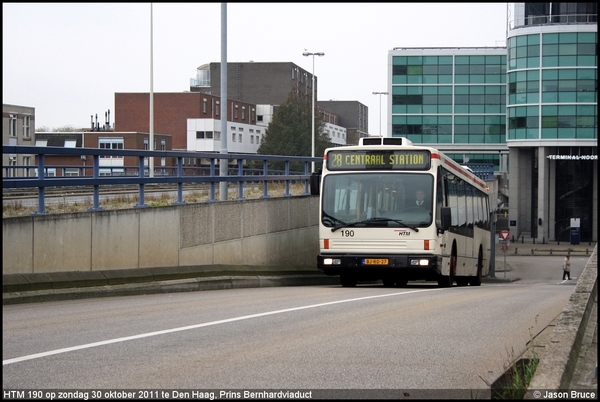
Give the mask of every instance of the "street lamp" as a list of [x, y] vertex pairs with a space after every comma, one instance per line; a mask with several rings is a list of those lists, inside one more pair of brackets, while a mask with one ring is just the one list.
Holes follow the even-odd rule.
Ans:
[[[315, 155], [315, 87], [314, 64], [314, 56], [324, 56], [324, 52], [318, 52], [314, 53], [305, 51], [302, 56], [313, 56], [312, 80], [312, 136], [311, 155], [314, 159]], [[311, 164], [312, 172], [316, 171], [315, 170], [315, 163], [314, 160]]]
[[380, 120], [379, 124], [380, 132], [380, 137], [382, 136], [381, 129], [381, 95], [388, 95], [388, 92], [373, 92], [373, 95], [379, 95], [380, 104], [379, 104]]

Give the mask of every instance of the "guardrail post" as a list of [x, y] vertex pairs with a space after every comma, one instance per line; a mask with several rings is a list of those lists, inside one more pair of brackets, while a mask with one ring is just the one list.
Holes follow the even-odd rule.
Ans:
[[[38, 187], [38, 211], [33, 214], [48, 214], [45, 210], [44, 187]], [[38, 154], [38, 179], [43, 181], [45, 176], [44, 159], [44, 154]]]
[[[215, 182], [211, 180], [210, 185], [210, 191], [209, 198], [206, 202], [214, 202], [216, 201], [215, 194]], [[212, 157], [210, 161], [210, 166], [209, 175], [211, 178], [215, 177], [215, 166], [216, 160]]]
[[[285, 189], [284, 196], [290, 196], [290, 180], [286, 179], [285, 182]], [[290, 172], [289, 163], [289, 161], [285, 161], [285, 165], [284, 172], [286, 176], [289, 176]]]
[[[93, 189], [93, 206], [90, 208], [88, 208], [88, 211], [98, 211], [104, 209], [99, 206], [100, 202], [99, 197], [99, 192], [100, 184], [94, 184]], [[99, 174], [99, 161], [100, 155], [93, 155], [93, 162], [92, 175], [95, 180], [99, 179], [100, 175]]]
[[[308, 195], [310, 194], [309, 187], [310, 180], [306, 180], [305, 183], [305, 189], [303, 195]], [[305, 162], [305, 169], [304, 171], [305, 175], [310, 175], [309, 172], [309, 166], [310, 166], [309, 162]]]
[[[139, 184], [139, 199], [138, 203], [134, 205], [134, 208], [143, 208], [148, 206], [144, 202], [144, 184], [143, 182]], [[138, 177], [143, 178], [145, 177], [145, 175], [144, 156], [140, 156], [139, 159]], [[149, 158], [152, 157], [151, 155]]]
[[[265, 179], [265, 181], [263, 181], [263, 195], [259, 198], [268, 198], [268, 183]], [[263, 160], [263, 175], [266, 176], [268, 172], [268, 162], [267, 160]]]
[[[240, 180], [238, 183], [238, 195], [237, 199], [239, 200], [243, 200], [244, 199], [243, 188], [243, 181]], [[237, 174], [240, 176], [243, 176], [243, 159], [238, 159], [238, 170]]]
[[177, 201], [172, 204], [176, 205], [185, 204], [183, 200], [183, 192], [182, 188], [183, 184], [181, 180], [181, 179], [183, 175], [183, 157], [179, 156], [178, 158], [177, 156], [177, 176], [180, 180], [177, 183]]

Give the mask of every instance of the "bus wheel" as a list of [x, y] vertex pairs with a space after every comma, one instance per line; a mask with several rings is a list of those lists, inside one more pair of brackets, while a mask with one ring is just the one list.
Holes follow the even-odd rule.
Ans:
[[478, 257], [477, 266], [477, 272], [476, 276], [473, 276], [469, 278], [469, 282], [471, 286], [480, 286], [482, 282], [483, 257], [483, 252], [480, 246]]
[[399, 278], [396, 280], [395, 287], [406, 287], [408, 282], [408, 280], [407, 279]]
[[449, 275], [447, 276], [440, 276], [438, 280], [438, 286], [441, 287], [452, 287], [454, 281], [454, 277], [456, 273], [457, 257], [455, 252], [453, 252], [450, 259], [450, 264]]
[[385, 278], [382, 280], [384, 288], [385, 287], [393, 287], [395, 284], [395, 280], [392, 278]]
[[465, 277], [457, 277], [456, 280], [457, 286], [467, 286], [469, 283], [469, 278]]
[[342, 275], [340, 275], [340, 282], [342, 287], [355, 287], [357, 283], [357, 282], [356, 278], [346, 274]]

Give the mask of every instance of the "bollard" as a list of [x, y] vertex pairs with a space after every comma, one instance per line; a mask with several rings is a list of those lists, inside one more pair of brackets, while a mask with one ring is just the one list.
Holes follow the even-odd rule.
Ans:
[[542, 244], [545, 244], [545, 236], [543, 236]]
[[554, 254], [553, 253], [553, 251], [551, 248], [550, 250], [550, 255]]
[[524, 237], [522, 234], [522, 237], [521, 242], [524, 243]]

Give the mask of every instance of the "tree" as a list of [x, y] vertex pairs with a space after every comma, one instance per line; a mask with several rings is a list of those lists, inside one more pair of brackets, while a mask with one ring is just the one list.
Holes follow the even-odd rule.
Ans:
[[[291, 91], [286, 101], [277, 108], [261, 142], [257, 152], [264, 155], [307, 156], [311, 156], [312, 139], [311, 112], [311, 104], [299, 98], [295, 91]], [[324, 122], [318, 113], [315, 113], [315, 157], [323, 156], [325, 148], [332, 146], [329, 137], [323, 130]], [[291, 170], [303, 170], [304, 166], [296, 163]], [[283, 165], [275, 167], [274, 163], [273, 168], [283, 169]]]
[[61, 127], [53, 128], [52, 132], [74, 132], [81, 131], [81, 130], [76, 128], [76, 127], [70, 125], [66, 125]]

